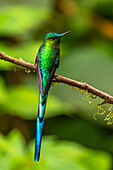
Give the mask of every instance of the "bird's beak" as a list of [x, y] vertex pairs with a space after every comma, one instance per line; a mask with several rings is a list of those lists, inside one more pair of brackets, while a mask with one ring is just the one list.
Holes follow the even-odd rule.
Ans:
[[71, 32], [72, 31], [68, 31], [62, 34], [60, 35], [62, 36]]

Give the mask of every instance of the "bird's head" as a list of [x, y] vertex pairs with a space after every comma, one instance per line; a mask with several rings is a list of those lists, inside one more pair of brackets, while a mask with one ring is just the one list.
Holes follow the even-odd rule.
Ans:
[[58, 47], [60, 43], [60, 38], [64, 35], [70, 32], [69, 30], [68, 32], [66, 32], [62, 34], [52, 33], [54, 32], [49, 33], [45, 35], [44, 42], [55, 47]]

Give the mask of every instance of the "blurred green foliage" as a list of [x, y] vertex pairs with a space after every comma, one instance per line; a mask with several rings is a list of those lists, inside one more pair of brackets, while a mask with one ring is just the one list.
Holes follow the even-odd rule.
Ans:
[[101, 151], [94, 151], [90, 149], [87, 149], [81, 145], [76, 143], [63, 141], [62, 142], [58, 142], [56, 138], [52, 136], [48, 137], [44, 137], [42, 141], [42, 147], [41, 152], [42, 150], [41, 156], [40, 163], [37, 163], [33, 162], [34, 144], [34, 140], [29, 142], [30, 143], [26, 145], [25, 141], [22, 135], [16, 130], [12, 130], [5, 138], [1, 133], [0, 136], [0, 169], [8, 170], [23, 169], [23, 170], [42, 169], [50, 170], [55, 169], [55, 170], [64, 169], [68, 170], [69, 169], [76, 169], [80, 170], [87, 169], [93, 169], [91, 170], [99, 169], [100, 167], [104, 170], [106, 170], [110, 168], [110, 164], [111, 160], [110, 155], [105, 152]]
[[[1, 24], [0, 33], [3, 35], [7, 35], [8, 32], [8, 35], [17, 35], [15, 36], [21, 35], [25, 37], [28, 33], [29, 30], [36, 26], [36, 24], [39, 25], [42, 21], [42, 19], [46, 19], [47, 17], [48, 12], [48, 8], [41, 8], [26, 6], [20, 6], [14, 5], [16, 6], [8, 6], [1, 8], [0, 14], [1, 16]], [[32, 23], [31, 25], [31, 21], [32, 19]], [[38, 9], [38, 14], [37, 12]]]
[[[43, 137], [40, 163], [33, 163], [35, 127], [35, 120], [37, 115], [38, 105], [38, 95], [37, 78], [36, 73], [31, 73], [27, 74], [22, 68], [13, 64], [0, 60], [0, 132], [0, 169], [8, 170], [17, 169], [27, 170], [30, 169], [72, 169], [83, 170], [98, 169], [107, 170], [113, 167], [112, 159], [113, 155], [113, 139], [112, 135], [113, 125], [108, 127], [104, 119], [106, 115], [97, 118], [97, 122], [93, 118], [93, 114], [97, 112], [97, 104], [101, 101], [100, 99], [92, 100], [93, 104], [89, 105], [87, 101], [82, 99], [82, 96], [78, 90], [70, 88], [66, 85], [60, 84], [56, 84], [50, 89], [45, 118], [45, 124], [49, 122], [50, 124], [44, 126], [44, 134], [47, 135]], [[34, 63], [36, 54], [39, 47], [43, 41], [44, 35], [49, 32], [56, 32], [60, 33], [71, 30], [70, 34], [62, 38], [61, 43], [61, 54], [60, 65], [57, 73], [80, 81], [84, 81], [103, 91], [112, 95], [113, 91], [112, 85], [113, 81], [112, 77], [113, 73], [112, 69], [113, 61], [113, 1], [99, 0], [92, 1], [76, 0], [58, 0], [42, 1], [38, 0], [28, 1], [17, 1], [1, 0], [0, 5], [0, 51], [15, 58], [20, 58], [28, 62]], [[94, 149], [89, 149], [77, 143], [78, 142]], [[61, 115], [67, 115], [69, 118], [69, 122], [65, 118]], [[50, 132], [57, 137], [50, 137], [48, 136]], [[102, 149], [105, 151], [95, 150], [97, 149]], [[18, 130], [14, 130], [14, 128], [18, 128]], [[16, 72], [14, 71], [18, 68]], [[79, 116], [79, 121], [77, 116]], [[57, 139], [59, 138], [63, 141]]]
[[[2, 77], [0, 77], [0, 91], [2, 92], [0, 96], [0, 105], [3, 112], [7, 112], [12, 115], [17, 115], [22, 118], [27, 119], [31, 119], [36, 118], [37, 114], [37, 109], [38, 105], [37, 104], [38, 96], [38, 92], [35, 87], [34, 90], [32, 87], [24, 86], [20, 85], [15, 87], [16, 86], [10, 86], [7, 91], [7, 89], [5, 85], [5, 83]], [[55, 97], [56, 96], [50, 95], [52, 96], [48, 97], [48, 105], [46, 117], [52, 117], [60, 114], [63, 112], [66, 114], [68, 114], [70, 110], [74, 110], [74, 108], [72, 108], [68, 103], [65, 107], [65, 103], [64, 103]]]

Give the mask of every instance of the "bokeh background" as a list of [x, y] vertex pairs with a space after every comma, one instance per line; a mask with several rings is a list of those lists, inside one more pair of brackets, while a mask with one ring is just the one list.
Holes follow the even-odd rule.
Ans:
[[[98, 110], [98, 103], [102, 101], [98, 98], [90, 101], [82, 99], [87, 96], [81, 94], [76, 88], [71, 88], [67, 85], [55, 83], [50, 89], [45, 118], [43, 133], [40, 162], [36, 163], [33, 161], [34, 157], [35, 135], [35, 128], [38, 105], [38, 94], [37, 77], [36, 73], [30, 73], [23, 68], [1, 60], [0, 63], [0, 169], [7, 170], [33, 170], [37, 169], [46, 170], [70, 170], [109, 170], [113, 169], [113, 125], [107, 125], [105, 119], [106, 115], [96, 116], [97, 120], [94, 120], [93, 116]], [[36, 54], [39, 47], [42, 44], [45, 33], [52, 32], [62, 33], [71, 30], [71, 33], [63, 37], [61, 41], [61, 53], [60, 66], [56, 73], [82, 82], [86, 82], [91, 85], [109, 94], [113, 95], [113, 0], [58, 0], [31, 0], [33, 1], [26, 0], [22, 1], [12, 0], [0, 0], [0, 51], [15, 58], [20, 58], [28, 62], [34, 63]]]

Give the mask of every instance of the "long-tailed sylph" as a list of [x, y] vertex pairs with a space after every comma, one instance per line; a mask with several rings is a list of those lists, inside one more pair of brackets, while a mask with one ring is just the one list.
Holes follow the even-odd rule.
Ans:
[[38, 113], [36, 127], [36, 134], [35, 151], [35, 156], [34, 158], [35, 162], [39, 161], [40, 153], [41, 142], [42, 132], [44, 121], [44, 117], [46, 105], [49, 88], [50, 88], [54, 74], [59, 65], [60, 51], [60, 38], [64, 35], [70, 32], [71, 31], [69, 31], [62, 34], [52, 33], [52, 32], [45, 35], [44, 41], [43, 43], [40, 47], [37, 53], [35, 64], [37, 64], [38, 79], [39, 93], [39, 100]]

